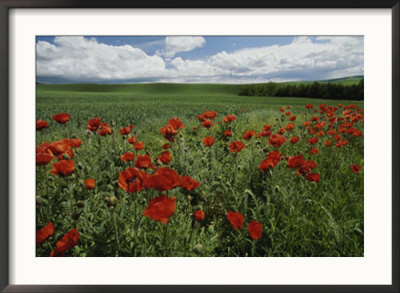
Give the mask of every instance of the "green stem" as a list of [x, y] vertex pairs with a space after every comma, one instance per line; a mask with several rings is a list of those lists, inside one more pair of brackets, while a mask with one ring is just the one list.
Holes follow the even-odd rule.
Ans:
[[[47, 167], [43, 166], [43, 173], [44, 175], [43, 176], [45, 177], [46, 193], [47, 200], [50, 201], [49, 193], [49, 189], [48, 178], [46, 172], [46, 168]], [[46, 206], [46, 219], [49, 220], [48, 206], [47, 208]]]
[[255, 239], [252, 243], [252, 248], [251, 253], [252, 257], [255, 257], [256, 255], [256, 246], [257, 242]]
[[70, 201], [71, 217], [73, 220], [75, 224], [76, 227], [76, 221], [73, 216], [74, 214], [74, 208], [73, 204], [74, 198], [72, 185], [72, 181], [70, 185], [69, 183], [69, 187]]
[[165, 257], [168, 256], [169, 252], [168, 254], [168, 231], [167, 226], [168, 228], [167, 224], [164, 224], [165, 228], [164, 226], [164, 255]]
[[118, 229], [116, 219], [116, 215], [114, 211], [114, 208], [112, 208], [113, 220], [114, 224], [115, 234], [117, 245], [117, 256], [119, 256], [120, 247], [119, 238]]
[[65, 122], [64, 126], [65, 126], [66, 133], [68, 140], [70, 138], [67, 125]]

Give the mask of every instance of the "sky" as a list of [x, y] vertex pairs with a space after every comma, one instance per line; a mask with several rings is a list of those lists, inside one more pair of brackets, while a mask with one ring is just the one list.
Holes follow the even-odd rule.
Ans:
[[37, 36], [36, 41], [36, 68], [37, 82], [48, 83], [130, 83], [159, 82], [182, 83], [249, 83], [331, 79], [364, 74], [364, 40], [362, 36]]

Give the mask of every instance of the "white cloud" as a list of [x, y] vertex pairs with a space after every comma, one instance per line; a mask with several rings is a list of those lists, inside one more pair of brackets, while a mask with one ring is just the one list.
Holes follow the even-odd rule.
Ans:
[[143, 50], [128, 45], [120, 46], [115, 46], [99, 43], [94, 39], [86, 39], [82, 37], [56, 37], [54, 41], [56, 45], [41, 41], [37, 43], [37, 76], [57, 77], [79, 81], [80, 79], [85, 80], [93, 80], [151, 78], [162, 76], [165, 71], [165, 61], [160, 57], [155, 55], [151, 56], [147, 55]]
[[313, 42], [311, 38], [305, 37], [294, 38], [292, 43], [282, 46], [275, 45], [266, 47], [244, 49], [229, 53], [223, 51], [205, 60], [199, 61], [186, 60], [184, 61], [179, 58], [173, 59], [171, 63], [175, 68], [177, 74], [183, 74], [189, 76], [196, 74], [205, 76], [210, 75], [222, 74], [242, 77], [258, 77], [263, 76], [278, 77], [294, 75], [313, 76], [317, 79], [321, 78], [330, 78], [347, 75], [347, 73], [356, 74], [363, 74], [363, 38], [358, 38], [342, 37], [338, 38], [334, 37], [327, 39], [317, 39], [317, 42]]
[[231, 52], [222, 51], [207, 58], [199, 60], [189, 59], [184, 59], [180, 57], [170, 58], [179, 52], [186, 52], [205, 45], [205, 40], [201, 37], [166, 37], [165, 42], [166, 46], [162, 54], [149, 55], [141, 49], [127, 45], [121, 46], [115, 46], [99, 43], [94, 39], [88, 39], [81, 37], [56, 37], [54, 45], [41, 41], [37, 43], [37, 72], [39, 77], [54, 77], [67, 80], [104, 81], [110, 80], [115, 82], [126, 80], [180, 82], [210, 82], [235, 83], [309, 79], [308, 80], [335, 78], [351, 75], [363, 75], [364, 59], [363, 37], [318, 37], [314, 39], [309, 37], [297, 37], [289, 44], [280, 46], [276, 45], [253, 48], [247, 48]]
[[206, 42], [204, 38], [199, 36], [167, 36], [165, 39], [165, 49], [164, 51], [160, 51], [159, 53], [167, 58], [171, 58], [180, 52], [188, 52], [193, 50], [204, 46]]

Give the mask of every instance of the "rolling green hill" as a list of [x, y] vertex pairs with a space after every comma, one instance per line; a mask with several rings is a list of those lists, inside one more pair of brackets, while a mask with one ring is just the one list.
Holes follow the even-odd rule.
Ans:
[[[168, 83], [143, 83], [141, 84], [37, 84], [37, 92], [50, 94], [52, 92], [68, 92], [105, 93], [111, 93], [132, 95], [152, 95], [156, 94], [169, 95], [230, 95], [238, 95], [239, 89], [242, 85], [238, 84], [190, 84]], [[357, 84], [364, 76], [353, 76], [345, 78], [317, 81], [323, 83], [331, 83], [345, 85], [352, 85]], [[276, 83], [279, 85], [286, 85], [293, 84], [297, 85], [302, 84], [310, 84], [314, 81], [301, 81], [297, 82], [288, 82]], [[255, 86], [261, 84], [250, 84]]]

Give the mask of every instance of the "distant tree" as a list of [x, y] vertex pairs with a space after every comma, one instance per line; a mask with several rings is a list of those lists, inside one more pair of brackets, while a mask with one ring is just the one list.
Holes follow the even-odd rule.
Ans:
[[364, 100], [364, 81], [363, 79], [356, 85], [344, 85], [336, 83], [321, 83], [316, 81], [309, 84], [282, 84], [270, 82], [264, 84], [244, 85], [239, 88], [239, 95], [246, 96], [266, 96], [289, 97], [305, 97], [329, 99], [333, 99]]

